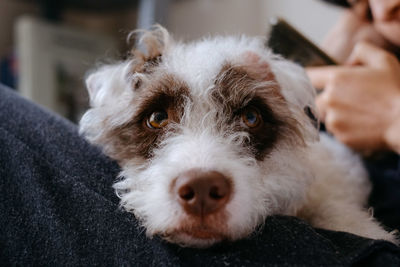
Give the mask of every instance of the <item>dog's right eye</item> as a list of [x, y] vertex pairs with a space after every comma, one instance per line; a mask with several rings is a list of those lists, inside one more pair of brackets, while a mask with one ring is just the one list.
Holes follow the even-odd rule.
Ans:
[[250, 128], [254, 128], [258, 126], [259, 126], [262, 121], [261, 115], [260, 114], [257, 109], [253, 108], [246, 108], [242, 113], [241, 118], [242, 116], [242, 120], [245, 125]]
[[168, 123], [168, 113], [165, 111], [155, 111], [157, 112], [153, 112], [147, 120], [147, 126], [152, 129], [159, 129], [167, 125]]

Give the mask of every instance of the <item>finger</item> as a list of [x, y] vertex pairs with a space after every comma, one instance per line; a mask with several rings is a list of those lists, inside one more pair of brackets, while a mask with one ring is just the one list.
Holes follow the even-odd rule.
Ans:
[[368, 9], [369, 11], [369, 5], [368, 1], [355, 1], [355, 2], [352, 6], [352, 7], [351, 11], [355, 13], [360, 19], [368, 20], [369, 18], [368, 19], [369, 14]]
[[352, 52], [347, 63], [351, 65], [364, 65], [372, 67], [379, 67], [377, 68], [385, 67], [392, 61], [394, 56], [388, 52], [380, 48], [365, 41], [357, 43]]
[[332, 134], [337, 138], [342, 135], [342, 134], [338, 126], [339, 122], [338, 124], [337, 114], [336, 112], [331, 110], [331, 111], [326, 113], [325, 120], [325, 126], [328, 132]]
[[318, 89], [323, 89], [327, 84], [330, 80], [334, 71], [335, 71], [339, 68], [336, 66], [326, 66], [322, 67], [310, 67], [306, 68], [306, 71], [311, 82], [314, 87]]
[[316, 106], [319, 119], [321, 122], [325, 122], [326, 115], [327, 111], [327, 103], [326, 94], [324, 93], [322, 93], [316, 97]]

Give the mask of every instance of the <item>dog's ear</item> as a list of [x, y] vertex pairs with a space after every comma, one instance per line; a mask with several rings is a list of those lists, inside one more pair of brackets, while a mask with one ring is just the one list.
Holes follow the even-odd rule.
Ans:
[[104, 105], [106, 101], [111, 99], [116, 96], [121, 94], [125, 90], [129, 90], [131, 86], [129, 74], [130, 70], [129, 71], [130, 66], [129, 62], [118, 62], [118, 63], [107, 65], [102, 66], [88, 74], [86, 80], [86, 85], [88, 92], [90, 101], [90, 105], [93, 107]]
[[155, 25], [151, 30], [147, 31], [138, 30], [131, 33], [130, 36], [135, 35], [141, 35], [138, 41], [136, 46], [131, 50], [131, 57], [133, 61], [133, 67], [132, 71], [135, 73], [151, 73], [152, 69], [159, 64], [162, 60], [162, 56], [171, 44], [173, 41], [170, 35], [166, 29], [159, 25]]
[[139, 88], [142, 83], [142, 79], [146, 74], [150, 74], [154, 69], [162, 60], [162, 55], [172, 43], [172, 39], [166, 29], [156, 24], [151, 30], [147, 31], [138, 30], [131, 33], [129, 39], [133, 35], [141, 35], [138, 41], [138, 45], [132, 50], [128, 60], [111, 65], [105, 65], [90, 73], [86, 79], [86, 85], [88, 90], [90, 101], [92, 107], [102, 105], [109, 99], [109, 96], [114, 96], [121, 93], [125, 90], [135, 90]]
[[87, 77], [85, 81], [89, 96], [90, 102], [93, 103], [101, 89], [102, 85], [105, 81], [106, 77], [102, 74], [106, 74], [106, 71], [104, 71], [104, 67], [103, 69], [90, 73]]

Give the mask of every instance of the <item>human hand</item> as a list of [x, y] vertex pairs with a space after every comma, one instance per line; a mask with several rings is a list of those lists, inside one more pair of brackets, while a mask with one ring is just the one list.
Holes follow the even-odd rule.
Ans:
[[348, 65], [342, 66], [333, 66], [308, 68], [307, 72], [315, 88], [324, 88], [323, 92], [316, 99], [317, 108], [321, 116], [321, 120], [325, 122], [326, 128], [340, 141], [357, 150], [366, 151], [388, 149], [400, 152], [400, 64], [395, 56], [383, 50], [365, 42], [361, 42], [356, 45], [350, 57]]
[[356, 2], [351, 8], [344, 10], [342, 15], [333, 27], [328, 33], [322, 42], [321, 47], [324, 51], [338, 62], [342, 64], [346, 62], [357, 42], [366, 41], [375, 45], [383, 48], [386, 50], [396, 50], [383, 36], [382, 34], [378, 32], [373, 23], [369, 6], [368, 1], [364, 0]]

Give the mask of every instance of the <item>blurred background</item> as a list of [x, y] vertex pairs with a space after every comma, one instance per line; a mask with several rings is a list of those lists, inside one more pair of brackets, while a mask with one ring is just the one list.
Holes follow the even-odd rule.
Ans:
[[127, 45], [126, 36], [132, 30], [138, 28], [148, 28], [155, 23], [159, 23], [168, 28], [175, 39], [189, 41], [206, 35], [225, 34], [243, 34], [255, 36], [265, 36], [269, 30], [269, 21], [272, 17], [279, 16], [286, 19], [317, 45], [322, 40], [324, 35], [337, 19], [341, 12], [340, 8], [326, 4], [318, 0], [0, 0], [0, 82], [20, 92], [23, 96], [76, 122], [87, 107], [88, 100], [84, 82], [85, 73], [97, 65], [107, 62], [123, 59], [132, 44]]

